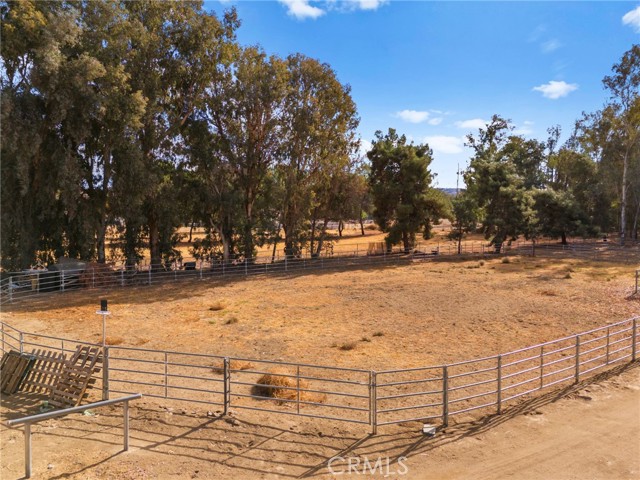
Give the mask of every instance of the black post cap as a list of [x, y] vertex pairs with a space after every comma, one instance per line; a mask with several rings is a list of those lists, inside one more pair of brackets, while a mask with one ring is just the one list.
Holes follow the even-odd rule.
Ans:
[[107, 299], [101, 299], [100, 302], [100, 310], [103, 311], [108, 311], [108, 303]]

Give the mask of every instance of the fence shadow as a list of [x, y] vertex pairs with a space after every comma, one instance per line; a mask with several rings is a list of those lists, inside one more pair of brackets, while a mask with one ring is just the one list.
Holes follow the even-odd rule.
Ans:
[[[389, 457], [391, 465], [401, 457], [412, 457], [491, 430], [520, 415], [531, 413], [540, 408], [577, 393], [586, 387], [609, 379], [627, 371], [640, 371], [640, 363], [636, 362], [613, 368], [577, 383], [527, 399], [504, 409], [501, 415], [490, 415], [441, 428], [435, 437], [429, 438], [419, 432], [420, 422], [415, 422], [399, 427], [390, 428], [390, 433], [357, 435], [351, 430], [327, 428], [325, 434], [317, 431], [317, 427], [303, 431], [285, 425], [271, 426], [238, 417], [204, 417], [190, 414], [170, 415], [156, 406], [136, 405], [131, 420], [131, 443], [133, 451], [140, 450], [169, 459], [181, 458], [188, 461], [205, 461], [214, 468], [241, 478], [245, 475], [259, 477], [276, 474], [283, 478], [311, 478], [326, 475], [329, 462], [336, 457]], [[66, 420], [63, 428], [45, 431], [44, 435], [58, 437], [62, 445], [65, 438], [77, 438], [102, 444], [100, 458], [51, 478], [64, 478], [82, 474], [120, 456], [122, 417], [118, 408], [113, 407], [94, 416], [75, 415]], [[17, 410], [4, 415], [5, 419], [31, 414], [40, 402], [41, 394], [11, 395], [3, 401], [3, 406]]]
[[[518, 416], [535, 412], [536, 410], [577, 393], [586, 387], [609, 379], [627, 371], [640, 370], [640, 362], [634, 362], [616, 367], [588, 378], [577, 383], [524, 400], [514, 405], [504, 408], [501, 414], [492, 414], [474, 420], [462, 422], [444, 428], [440, 427], [435, 437], [428, 437], [419, 432], [414, 431], [403, 433], [392, 433], [366, 437], [355, 442], [343, 451], [358, 456], [365, 456], [370, 458], [382, 455], [390, 457], [390, 463], [396, 463], [400, 457], [409, 457], [426, 453], [437, 448], [459, 441], [465, 438], [481, 434], [499, 426]], [[328, 457], [298, 478], [309, 478], [322, 474], [332, 457]]]

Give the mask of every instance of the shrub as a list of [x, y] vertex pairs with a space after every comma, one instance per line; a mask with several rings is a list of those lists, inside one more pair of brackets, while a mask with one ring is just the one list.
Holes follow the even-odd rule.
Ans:
[[343, 344], [339, 346], [339, 349], [343, 351], [348, 351], [352, 350], [356, 348], [357, 344], [356, 342], [349, 342], [347, 343], [343, 343]]
[[508, 257], [503, 257], [501, 261], [503, 264], [507, 264], [511, 263], [511, 259]]
[[222, 302], [218, 301], [217, 302], [210, 306], [209, 309], [211, 311], [219, 311], [224, 309], [225, 308], [226, 308], [224, 304]]
[[239, 321], [237, 317], [234, 316], [230, 316], [225, 322], [224, 321], [225, 325], [229, 325], [238, 323]]
[[372, 336], [375, 337], [380, 337], [384, 336], [384, 332], [380, 331], [375, 331], [377, 332], [374, 332]]

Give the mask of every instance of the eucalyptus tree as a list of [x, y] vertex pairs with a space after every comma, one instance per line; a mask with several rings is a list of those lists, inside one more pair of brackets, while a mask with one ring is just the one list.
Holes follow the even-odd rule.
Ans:
[[307, 226], [312, 210], [320, 198], [320, 191], [332, 177], [326, 173], [340, 171], [347, 163], [358, 147], [356, 129], [359, 122], [355, 104], [350, 94], [350, 87], [340, 83], [330, 66], [299, 54], [287, 57], [288, 81], [283, 113], [282, 140], [278, 165], [278, 177], [281, 181], [284, 192], [281, 221], [285, 236], [285, 255], [290, 256], [299, 254], [308, 234]]
[[166, 2], [157, 0], [126, 3], [127, 15], [133, 26], [130, 37], [131, 54], [125, 65], [125, 71], [129, 76], [132, 91], [140, 91], [145, 100], [145, 110], [140, 119], [140, 127], [135, 130], [136, 145], [146, 175], [137, 182], [143, 198], [141, 208], [145, 218], [152, 264], [160, 264], [162, 255], [161, 232], [175, 228], [173, 206], [165, 194], [176, 173], [177, 166], [185, 160], [177, 149], [182, 145], [181, 130], [197, 109], [203, 108], [207, 89], [221, 73], [221, 66], [230, 63], [235, 45], [235, 32], [238, 22], [235, 10], [229, 10], [221, 20], [211, 13], [204, 11], [201, 2]]
[[2, 155], [1, 177], [2, 203], [2, 265], [8, 268], [25, 268], [39, 256], [45, 261], [72, 251], [87, 256], [92, 254], [92, 231], [83, 216], [90, 207], [82, 182], [83, 174], [78, 150], [90, 134], [90, 117], [95, 99], [94, 82], [105, 75], [105, 69], [94, 57], [82, 51], [80, 44], [82, 31], [79, 10], [74, 3], [22, 1], [7, 3], [1, 7], [2, 25], [1, 55]]
[[[234, 61], [222, 67], [222, 72], [208, 87], [204, 116], [207, 120], [211, 134], [210, 142], [215, 146], [211, 154], [217, 160], [208, 167], [201, 163], [205, 171], [217, 168], [222, 174], [218, 177], [221, 184], [231, 184], [243, 209], [243, 215], [234, 217], [233, 225], [229, 225], [230, 231], [223, 234], [223, 229], [217, 228], [224, 245], [228, 244], [231, 232], [240, 234], [243, 255], [248, 261], [255, 256], [255, 229], [264, 222], [255, 208], [260, 196], [265, 194], [267, 174], [276, 166], [283, 136], [284, 101], [286, 93], [288, 74], [284, 61], [276, 56], [268, 57], [259, 47], [247, 47], [238, 51]], [[225, 259], [229, 254], [229, 248], [225, 246]], [[220, 186], [212, 186], [220, 191]]]

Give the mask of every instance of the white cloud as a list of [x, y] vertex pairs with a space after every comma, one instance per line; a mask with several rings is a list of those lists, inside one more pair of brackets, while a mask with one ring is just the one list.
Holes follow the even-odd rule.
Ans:
[[441, 117], [436, 117], [428, 119], [427, 123], [430, 125], [439, 125], [443, 120], [443, 118]]
[[428, 136], [424, 138], [424, 140], [434, 152], [445, 154], [455, 154], [463, 152], [464, 141], [463, 138], [452, 136], [446, 136], [441, 135], [437, 136]]
[[543, 84], [533, 88], [532, 91], [538, 91], [542, 93], [544, 97], [551, 99], [558, 99], [566, 96], [573, 91], [578, 90], [578, 84], [569, 84], [564, 81], [551, 81], [546, 84]]
[[359, 9], [364, 10], [375, 10], [385, 3], [387, 3], [387, 0], [356, 0], [355, 3], [357, 3]]
[[560, 48], [563, 45], [556, 39], [551, 39], [541, 44], [541, 48], [544, 53], [550, 53]]
[[628, 25], [632, 27], [637, 33], [640, 33], [640, 5], [634, 9], [628, 12], [622, 17], [622, 22], [624, 25]]
[[423, 122], [427, 120], [429, 116], [429, 112], [425, 111], [407, 110], [396, 112], [395, 116], [405, 121], [412, 123], [419, 123]]
[[524, 127], [515, 128], [517, 129], [513, 130], [513, 134], [518, 135], [529, 135], [533, 133], [533, 129], [529, 127], [523, 126]]
[[485, 128], [489, 122], [480, 118], [471, 119], [462, 121], [455, 122], [455, 126], [459, 128], [466, 129], [474, 129]]
[[365, 139], [361, 139], [360, 141], [360, 145], [359, 152], [361, 156], [365, 156], [367, 152], [369, 152], [370, 151], [372, 147], [372, 143], [369, 141]]
[[287, 14], [301, 20], [308, 18], [316, 19], [326, 13], [323, 9], [310, 5], [309, 0], [277, 0], [287, 7]]

